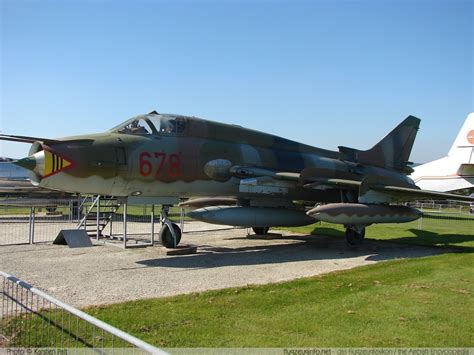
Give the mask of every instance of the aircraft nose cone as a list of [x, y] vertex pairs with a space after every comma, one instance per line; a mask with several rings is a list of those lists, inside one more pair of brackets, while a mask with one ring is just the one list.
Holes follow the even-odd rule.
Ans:
[[16, 161], [13, 163], [15, 164], [29, 170], [34, 172], [40, 176], [44, 176], [45, 174], [45, 153], [43, 150], [38, 152], [33, 155], [27, 157]]
[[16, 161], [13, 163], [34, 172], [38, 175], [43, 178], [57, 173], [71, 166], [73, 164], [61, 156], [55, 153], [49, 151], [41, 150], [33, 155]]
[[37, 164], [34, 156], [30, 156], [13, 162], [14, 164], [19, 166], [28, 170], [32, 170], [33, 171], [36, 167]]

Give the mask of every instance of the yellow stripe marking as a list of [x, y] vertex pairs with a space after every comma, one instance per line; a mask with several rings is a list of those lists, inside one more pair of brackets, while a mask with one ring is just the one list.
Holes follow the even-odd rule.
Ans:
[[58, 172], [71, 165], [72, 165], [72, 163], [58, 155], [52, 153], [46, 150], [45, 151], [45, 163], [44, 176], [48, 176]]

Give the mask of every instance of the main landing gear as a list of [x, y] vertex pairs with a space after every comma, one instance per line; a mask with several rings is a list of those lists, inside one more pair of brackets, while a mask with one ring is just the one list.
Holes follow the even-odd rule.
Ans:
[[365, 236], [365, 226], [355, 225], [349, 225], [351, 226], [346, 226], [346, 231], [345, 235], [346, 237], [346, 241], [351, 245], [358, 245], [362, 244], [363, 241]]
[[256, 235], [264, 235], [268, 234], [270, 227], [252, 227], [252, 229]]
[[169, 209], [170, 206], [163, 206], [160, 215], [160, 219], [162, 226], [159, 233], [160, 240], [162, 245], [167, 248], [176, 248], [181, 240], [181, 231], [180, 227], [176, 224], [170, 221], [168, 217]]

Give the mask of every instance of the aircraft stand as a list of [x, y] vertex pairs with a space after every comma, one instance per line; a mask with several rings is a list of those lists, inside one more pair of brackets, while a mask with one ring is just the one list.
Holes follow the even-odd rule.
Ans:
[[[135, 197], [121, 198], [95, 196], [84, 199], [84, 206], [88, 206], [84, 216], [76, 228], [84, 228], [90, 237], [108, 244], [124, 248], [130, 248], [156, 246], [156, 222], [161, 222], [161, 227], [158, 233], [161, 243], [165, 248], [163, 254], [171, 255], [195, 253], [196, 246], [179, 245], [184, 227], [184, 210], [181, 209], [179, 224], [173, 222], [169, 219], [170, 207], [180, 202], [167, 198], [139, 198]], [[150, 211], [149, 218], [150, 229], [149, 238], [143, 237], [149, 233], [143, 233], [142, 227], [146, 222], [146, 216], [137, 215], [137, 207]], [[117, 220], [117, 213], [122, 207], [122, 218]], [[161, 205], [161, 209], [158, 217], [155, 205]], [[140, 233], [136, 233], [136, 228], [141, 229]]]

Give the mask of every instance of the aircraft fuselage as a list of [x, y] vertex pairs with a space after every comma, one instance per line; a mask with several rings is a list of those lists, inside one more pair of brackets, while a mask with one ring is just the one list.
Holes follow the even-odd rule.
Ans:
[[[276, 198], [314, 200], [322, 202], [341, 201], [341, 192], [333, 189], [309, 190], [301, 187], [289, 178], [263, 180], [251, 175], [255, 169], [278, 172], [298, 173], [309, 167], [317, 168], [322, 175], [360, 180], [367, 174], [376, 174], [411, 183], [405, 175], [391, 170], [370, 166], [366, 167], [342, 160], [339, 152], [320, 149], [264, 133], [230, 125], [189, 117], [170, 115], [158, 115], [164, 120], [179, 120], [179, 129], [170, 132], [157, 128], [157, 115], [142, 115], [130, 120], [117, 128], [102, 134], [63, 138], [53, 144], [34, 143], [30, 151], [30, 156], [45, 150], [45, 167], [32, 180], [44, 187], [71, 192], [120, 196], [140, 195], [145, 196], [175, 196], [184, 197], [207, 196], [235, 196], [241, 198]], [[147, 127], [131, 127], [137, 120]], [[156, 122], [151, 129], [152, 119]]]

